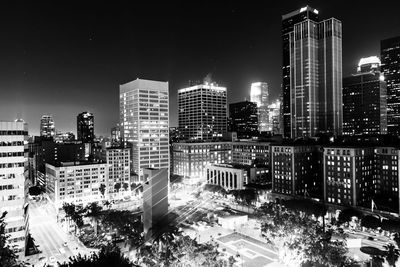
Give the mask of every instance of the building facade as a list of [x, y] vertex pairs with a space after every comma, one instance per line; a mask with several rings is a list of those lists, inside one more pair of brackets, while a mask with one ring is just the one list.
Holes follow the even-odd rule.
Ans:
[[381, 71], [383, 72], [385, 80], [387, 84], [387, 105], [388, 133], [396, 136], [400, 136], [400, 36], [396, 37], [390, 38], [381, 41]]
[[[130, 148], [116, 147], [111, 147], [103, 149], [104, 159], [108, 166], [108, 180], [106, 189], [111, 199], [113, 199], [119, 196], [123, 196], [127, 192], [131, 192], [130, 161], [130, 154], [131, 150]], [[119, 186], [116, 187], [116, 184], [119, 184]], [[126, 183], [128, 186], [127, 188]]]
[[133, 81], [120, 86], [120, 125], [122, 128], [122, 138], [125, 146], [128, 142], [132, 147], [132, 169], [139, 177], [143, 181], [143, 168], [154, 168], [158, 169], [165, 168], [169, 169], [169, 103], [168, 82], [163, 82], [139, 79]]
[[322, 178], [320, 154], [321, 154], [319, 147], [315, 145], [287, 144], [289, 145], [271, 145], [271, 162], [272, 166], [271, 170], [272, 180], [272, 192], [274, 193], [286, 195], [307, 197], [322, 198]]
[[101, 184], [107, 185], [108, 175], [108, 166], [106, 163], [76, 162], [60, 162], [53, 165], [53, 164], [46, 163], [46, 191], [53, 202], [57, 211], [62, 208], [63, 203], [72, 203], [76, 205], [86, 205], [93, 202], [98, 202], [107, 198], [106, 193], [103, 195], [100, 190]]
[[231, 142], [216, 142], [194, 143], [173, 143], [174, 174], [184, 176], [187, 183], [200, 183], [205, 181], [206, 173], [206, 166], [213, 164], [230, 163], [232, 159], [231, 150]]
[[370, 57], [361, 59], [358, 66], [358, 73], [343, 79], [343, 134], [347, 135], [374, 134], [387, 134], [387, 104], [386, 83], [380, 71], [380, 60], [376, 57]]
[[40, 126], [40, 136], [44, 138], [50, 139], [54, 138], [55, 134], [55, 127], [53, 118], [49, 115], [43, 115], [41, 119]]
[[9, 236], [8, 241], [11, 246], [15, 246], [15, 251], [19, 254], [25, 255], [25, 248], [27, 240], [27, 235], [29, 231], [29, 225], [28, 204], [25, 199], [27, 193], [28, 157], [28, 148], [27, 144], [28, 136], [28, 131], [27, 124], [19, 121], [13, 122], [6, 122], [2, 121], [0, 124], [0, 214], [7, 212], [5, 219], [5, 234]]
[[179, 130], [182, 135], [184, 140], [201, 141], [213, 141], [220, 140], [227, 131], [227, 91], [226, 87], [219, 87], [218, 84], [205, 82], [205, 83], [178, 90], [178, 118]]
[[92, 113], [88, 112], [83, 112], [77, 115], [77, 140], [81, 141], [85, 143], [92, 143], [94, 140], [94, 117]]
[[244, 185], [246, 185], [249, 181], [249, 172], [247, 168], [234, 167], [234, 166], [227, 164], [213, 164], [206, 166], [207, 184], [218, 185], [222, 187], [226, 190], [241, 190], [245, 189]]
[[118, 123], [118, 125], [112, 128], [111, 129], [111, 144], [116, 145], [120, 145], [121, 143], [121, 128]]
[[269, 94], [268, 84], [264, 82], [257, 82], [251, 84], [250, 97], [250, 101], [256, 103], [258, 111], [258, 131], [260, 132], [264, 132], [268, 131], [269, 116], [268, 116]]
[[312, 137], [318, 134], [340, 135], [342, 131], [342, 26], [340, 21], [333, 18], [326, 20], [320, 21], [317, 10], [308, 6], [282, 16], [283, 52], [283, 111], [285, 136], [293, 138], [304, 137]]
[[281, 119], [282, 121], [281, 114], [281, 102], [279, 99], [269, 105], [268, 106], [268, 118], [267, 131], [271, 133], [273, 135], [279, 135], [282, 133], [281, 130]]
[[252, 102], [246, 101], [235, 103], [229, 105], [230, 124], [230, 131], [237, 133], [237, 139], [250, 139], [254, 137], [258, 137], [259, 133], [258, 128], [259, 128], [258, 119], [258, 115], [257, 104]]
[[326, 203], [339, 205], [362, 206], [370, 207], [371, 200], [373, 195], [373, 171], [374, 149], [371, 147], [340, 147], [334, 146], [332, 147], [324, 147], [323, 157], [324, 175], [324, 199]]

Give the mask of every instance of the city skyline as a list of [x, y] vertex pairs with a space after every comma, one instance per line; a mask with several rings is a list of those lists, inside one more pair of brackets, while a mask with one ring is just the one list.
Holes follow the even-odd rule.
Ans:
[[[63, 132], [76, 130], [74, 110], [88, 110], [96, 116], [95, 135], [109, 135], [111, 127], [118, 122], [118, 86], [137, 77], [170, 82], [170, 126], [177, 126], [177, 89], [186, 87], [189, 80], [200, 80], [208, 73], [212, 73], [215, 81], [228, 88], [228, 103], [238, 102], [249, 96], [250, 83], [262, 81], [271, 85], [271, 99], [277, 99], [281, 91], [281, 15], [301, 7], [307, 4], [321, 11], [321, 16], [326, 18], [335, 17], [343, 22], [343, 76], [349, 75], [360, 58], [371, 55], [379, 55], [380, 40], [397, 36], [396, 30], [400, 25], [395, 15], [396, 3], [388, 1], [381, 4], [385, 7], [386, 17], [364, 27], [363, 17], [374, 12], [374, 8], [354, 2], [326, 3], [296, 1], [268, 7], [259, 6], [255, 3], [249, 4], [170, 4], [155, 6], [152, 11], [145, 3], [134, 6], [116, 5], [111, 7], [99, 5], [93, 9], [83, 6], [77, 11], [72, 4], [59, 7], [41, 4], [32, 5], [27, 3], [11, 4], [3, 9], [2, 23], [4, 32], [10, 36], [3, 43], [3, 61], [0, 65], [0, 69], [3, 75], [0, 86], [12, 92], [0, 100], [1, 111], [4, 120], [13, 120], [19, 116], [29, 124], [30, 134], [38, 135], [40, 118], [44, 114], [53, 114], [56, 129]], [[142, 10], [143, 14], [138, 17], [124, 17], [118, 10]], [[208, 39], [215, 40], [208, 45], [190, 44], [206, 35]], [[205, 13], [211, 22], [198, 21], [189, 19]], [[151, 23], [140, 20], [145, 16], [151, 16]], [[162, 40], [162, 49], [156, 50], [160, 43], [155, 40]], [[18, 21], [17, 12], [25, 18]], [[191, 21], [183, 27], [182, 21]], [[72, 13], [73, 23], [68, 23]]]

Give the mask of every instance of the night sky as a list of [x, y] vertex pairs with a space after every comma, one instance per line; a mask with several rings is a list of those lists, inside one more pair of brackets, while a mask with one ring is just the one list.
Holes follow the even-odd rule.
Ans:
[[249, 96], [250, 82], [264, 81], [269, 83], [272, 98], [277, 98], [281, 90], [281, 15], [307, 5], [319, 9], [321, 18], [337, 17], [343, 24], [343, 76], [354, 72], [359, 58], [379, 54], [380, 40], [400, 35], [400, 1], [265, 1], [225, 1], [192, 1], [164, 3], [145, 1], [141, 4], [136, 1], [109, 1], [107, 5], [101, 1], [88, 3], [68, 1], [49, 2], [35, 1], [0, 4], [0, 120], [13, 120], [18, 117], [28, 122], [30, 134], [38, 134], [41, 114], [53, 114], [56, 130], [76, 132], [76, 115], [85, 110], [95, 113], [95, 135], [109, 135], [109, 129], [119, 121], [119, 85], [137, 78], [170, 81], [170, 126], [177, 126], [176, 91], [188, 85], [188, 80], [200, 80], [210, 72], [219, 85], [228, 86], [228, 102], [240, 101]]

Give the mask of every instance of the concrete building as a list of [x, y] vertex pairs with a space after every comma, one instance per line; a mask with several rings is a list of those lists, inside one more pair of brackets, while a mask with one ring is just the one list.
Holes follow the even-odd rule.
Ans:
[[272, 193], [294, 196], [301, 196], [318, 198], [322, 198], [322, 188], [323, 180], [321, 170], [321, 159], [319, 146], [308, 144], [294, 144], [271, 145], [272, 183]]
[[182, 135], [184, 140], [199, 141], [214, 141], [221, 140], [223, 136], [227, 131], [227, 91], [226, 87], [221, 87], [214, 83], [210, 83], [206, 81], [205, 83], [178, 90], [178, 116], [179, 130]]
[[348, 135], [360, 135], [387, 134], [387, 104], [386, 83], [383, 76], [380, 71], [380, 62], [379, 57], [374, 57], [362, 58], [358, 65], [358, 71], [357, 73], [343, 79], [343, 134]]
[[281, 133], [281, 102], [279, 99], [274, 102], [268, 105], [268, 115], [267, 132], [269, 132], [273, 135], [280, 135]]
[[320, 133], [339, 136], [342, 132], [342, 25], [340, 21], [334, 18], [321, 21], [317, 10], [307, 6], [282, 16], [283, 52], [283, 109], [285, 136], [293, 138], [306, 137], [313, 137]]
[[88, 112], [83, 112], [77, 115], [77, 140], [81, 141], [84, 143], [92, 143], [94, 140], [95, 135], [94, 134], [94, 117], [92, 113]]
[[108, 176], [109, 166], [105, 163], [82, 162], [76, 161], [74, 162], [60, 162], [53, 164], [46, 163], [46, 191], [52, 201], [53, 201], [57, 211], [62, 207], [63, 203], [72, 203], [76, 205], [86, 205], [89, 203], [96, 202], [107, 199], [106, 191], [104, 195], [99, 191], [101, 184], [108, 185]]
[[111, 144], [113, 145], [117, 145], [117, 146], [121, 144], [121, 128], [118, 123], [116, 127], [111, 128]]
[[9, 236], [8, 241], [11, 246], [15, 246], [15, 251], [20, 255], [24, 255], [27, 239], [27, 235], [29, 231], [29, 225], [28, 204], [25, 199], [27, 192], [27, 174], [28, 160], [27, 149], [28, 131], [27, 124], [21, 121], [11, 122], [0, 121], [0, 214], [7, 212], [5, 219], [5, 234]]
[[323, 151], [324, 192], [324, 198], [326, 203], [341, 205], [359, 206], [370, 207], [373, 194], [373, 169], [374, 151], [373, 147], [358, 147], [336, 146], [324, 146]]
[[256, 82], [251, 84], [250, 95], [250, 101], [256, 103], [258, 111], [258, 131], [260, 132], [264, 132], [268, 131], [268, 127], [269, 119], [268, 115], [269, 93], [268, 84], [264, 82]]
[[54, 141], [58, 143], [68, 142], [75, 141], [75, 135], [71, 132], [64, 132], [66, 133], [61, 132], [57, 132], [54, 138]]
[[258, 120], [258, 115], [257, 104], [252, 102], [246, 101], [241, 102], [233, 103], [229, 105], [230, 126], [229, 132], [237, 132], [237, 139], [249, 139], [258, 137], [259, 133], [258, 128], [259, 127]]
[[153, 168], [160, 169], [165, 168], [169, 169], [169, 103], [168, 82], [163, 82], [139, 79], [133, 81], [120, 86], [120, 125], [122, 128], [122, 137], [125, 147], [128, 142], [132, 147], [132, 166], [133, 170], [139, 177], [142, 180], [144, 168]]
[[231, 152], [231, 142], [215, 142], [193, 143], [184, 143], [174, 143], [173, 146], [174, 170], [174, 174], [180, 175], [185, 177], [185, 183], [198, 183], [205, 182], [206, 174], [206, 166], [211, 164], [230, 163], [232, 159]]
[[51, 139], [55, 136], [55, 127], [53, 118], [49, 115], [43, 115], [41, 119], [40, 126], [40, 136], [44, 138]]
[[400, 136], [400, 36], [396, 37], [390, 38], [381, 41], [381, 70], [384, 75], [385, 80], [387, 84], [387, 103], [388, 129], [388, 133], [396, 136]]
[[162, 230], [162, 226], [166, 226], [168, 223], [168, 188], [169, 174], [167, 168], [159, 169], [145, 168], [143, 171], [144, 180], [143, 187], [143, 222], [145, 237], [147, 239], [154, 237], [160, 234]]

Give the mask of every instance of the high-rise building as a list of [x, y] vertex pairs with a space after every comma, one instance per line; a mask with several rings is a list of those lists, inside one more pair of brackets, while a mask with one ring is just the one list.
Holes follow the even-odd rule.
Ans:
[[88, 112], [81, 112], [77, 117], [77, 139], [85, 143], [92, 143], [94, 140], [94, 117], [92, 113]]
[[143, 171], [144, 176], [143, 191], [143, 226], [146, 239], [153, 238], [161, 233], [163, 226], [168, 225], [168, 183], [169, 179], [168, 172], [167, 168], [160, 169], [146, 168]]
[[277, 100], [269, 105], [268, 106], [268, 116], [267, 131], [269, 132], [273, 135], [277, 135], [281, 134], [281, 104], [280, 100]]
[[388, 133], [396, 136], [400, 136], [400, 36], [392, 38], [386, 39], [381, 41], [381, 70], [384, 74], [384, 78], [387, 84], [387, 123]]
[[66, 133], [61, 132], [57, 132], [54, 138], [54, 141], [59, 143], [66, 142], [70, 142], [75, 140], [75, 136], [74, 133], [70, 132], [64, 132]]
[[242, 139], [248, 139], [253, 137], [257, 137], [259, 135], [258, 128], [259, 130], [258, 123], [257, 104], [253, 102], [244, 101], [242, 102], [234, 103], [229, 105], [230, 123], [230, 131], [237, 132], [237, 138]]
[[54, 137], [55, 135], [55, 130], [54, 121], [51, 115], [43, 115], [41, 119], [40, 128], [40, 135], [41, 137], [50, 139]]
[[255, 103], [257, 104], [258, 112], [258, 128], [259, 132], [264, 132], [268, 131], [268, 111], [269, 95], [268, 84], [264, 82], [256, 82], [251, 84], [250, 97], [250, 101]]
[[185, 140], [211, 141], [220, 140], [227, 131], [227, 91], [226, 87], [220, 87], [216, 84], [205, 81], [204, 84], [197, 85], [178, 90], [178, 116], [179, 130]]
[[27, 124], [21, 121], [11, 122], [6, 122], [2, 121], [0, 124], [0, 214], [7, 212], [5, 219], [6, 226], [5, 229], [5, 234], [10, 236], [8, 240], [11, 246], [15, 246], [15, 250], [19, 253], [25, 252], [25, 248], [29, 226], [28, 205], [25, 199], [26, 193], [26, 184], [28, 172], [28, 147], [27, 143], [28, 137], [28, 133]]
[[116, 145], [120, 144], [121, 140], [121, 128], [118, 123], [118, 125], [112, 128], [111, 129], [111, 143]]
[[120, 86], [120, 125], [122, 128], [122, 137], [124, 144], [130, 143], [132, 147], [132, 169], [142, 180], [144, 168], [165, 168], [169, 169], [169, 105], [168, 82], [153, 81], [149, 80], [138, 79]]
[[316, 9], [307, 6], [282, 16], [283, 54], [283, 103], [284, 133], [286, 137], [296, 138], [301, 137], [311, 137], [320, 134], [339, 135], [342, 131], [342, 29], [341, 22], [334, 18], [320, 21]]
[[343, 79], [343, 134], [348, 135], [373, 134], [387, 134], [387, 105], [386, 84], [380, 71], [380, 61], [378, 57], [369, 57], [360, 59], [357, 73]]

